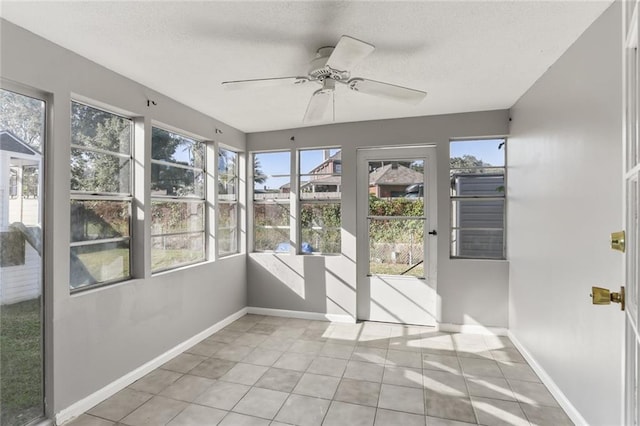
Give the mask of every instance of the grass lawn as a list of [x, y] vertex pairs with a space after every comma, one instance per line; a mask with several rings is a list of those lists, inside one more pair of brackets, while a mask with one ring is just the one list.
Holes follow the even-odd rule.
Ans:
[[43, 389], [42, 380], [42, 346], [40, 308], [41, 298], [26, 301], [0, 307], [0, 405], [1, 409], [0, 424], [8, 426], [24, 425], [42, 414]]

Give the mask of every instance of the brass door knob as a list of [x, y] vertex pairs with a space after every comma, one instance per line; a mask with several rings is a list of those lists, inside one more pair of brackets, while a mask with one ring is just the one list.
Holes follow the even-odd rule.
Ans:
[[620, 303], [621, 307], [621, 311], [625, 309], [625, 290], [623, 285], [619, 292], [610, 292], [610, 290], [605, 288], [596, 287], [592, 287], [592, 292], [590, 295], [592, 298], [592, 303], [595, 305], [607, 305], [611, 303]]

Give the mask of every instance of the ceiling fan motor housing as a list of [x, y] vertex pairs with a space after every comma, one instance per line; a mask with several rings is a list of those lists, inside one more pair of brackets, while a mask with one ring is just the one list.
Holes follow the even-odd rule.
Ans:
[[330, 46], [328, 47], [322, 47], [318, 49], [316, 56], [311, 62], [308, 75], [311, 80], [316, 80], [321, 82], [327, 78], [329, 78], [338, 81], [348, 80], [350, 73], [346, 71], [335, 70], [327, 65], [327, 61], [336, 47]]

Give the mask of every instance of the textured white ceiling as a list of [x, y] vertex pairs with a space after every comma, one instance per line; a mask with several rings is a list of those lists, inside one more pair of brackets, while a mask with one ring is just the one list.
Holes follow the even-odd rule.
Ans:
[[96, 62], [245, 132], [301, 127], [308, 100], [317, 86], [313, 84], [280, 88], [270, 87], [247, 91], [225, 91], [219, 83], [230, 80], [306, 75], [309, 62], [319, 47], [335, 44], [344, 33], [375, 45], [377, 49], [352, 70], [352, 75], [428, 91], [426, 99], [416, 107], [352, 92], [342, 85], [336, 89], [335, 122], [343, 122], [509, 108], [613, 1], [507, 1], [336, 2], [322, 1], [269, 2], [166, 1], [108, 2], [3, 2], [0, 16]]

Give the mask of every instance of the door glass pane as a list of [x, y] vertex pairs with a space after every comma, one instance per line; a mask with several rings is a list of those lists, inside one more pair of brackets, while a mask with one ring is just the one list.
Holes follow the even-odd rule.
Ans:
[[424, 217], [423, 197], [424, 193], [424, 160], [412, 160], [379, 161], [368, 161], [369, 176], [369, 216], [413, 216]]
[[424, 277], [424, 220], [416, 219], [390, 219], [369, 219], [369, 273], [373, 275], [398, 275]]
[[[424, 221], [425, 217], [424, 194], [424, 160], [398, 160], [368, 161], [369, 194], [368, 207], [369, 257], [369, 273], [373, 274], [424, 277]], [[417, 219], [407, 219], [413, 217]]]
[[43, 368], [42, 277], [42, 186], [45, 116], [45, 105], [43, 101], [0, 89], [0, 137], [1, 147], [0, 154], [2, 181], [0, 185], [0, 402], [0, 424], [13, 426], [24, 425], [43, 415]]

